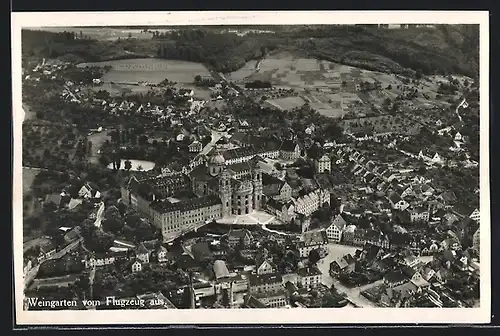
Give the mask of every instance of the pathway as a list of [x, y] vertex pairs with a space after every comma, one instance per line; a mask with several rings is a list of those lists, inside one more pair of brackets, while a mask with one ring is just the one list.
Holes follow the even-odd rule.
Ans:
[[104, 213], [105, 207], [104, 202], [101, 202], [101, 203], [96, 215], [96, 219], [94, 223], [95, 226], [99, 228], [101, 227], [101, 223], [104, 218]]
[[460, 107], [461, 107], [466, 103], [466, 99], [464, 97], [463, 99], [459, 105], [457, 107], [455, 111], [455, 112], [457, 115], [461, 123], [463, 121], [461, 116], [458, 111]]

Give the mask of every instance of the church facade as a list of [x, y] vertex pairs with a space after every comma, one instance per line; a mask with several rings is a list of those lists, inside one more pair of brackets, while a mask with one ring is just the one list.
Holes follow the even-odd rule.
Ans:
[[220, 152], [214, 150], [208, 156], [205, 165], [200, 165], [193, 170], [190, 175], [191, 185], [192, 190], [198, 197], [202, 197], [210, 195], [215, 195], [219, 197], [222, 203], [222, 212], [221, 217], [249, 214], [254, 210], [260, 210], [262, 202], [262, 172], [256, 160], [251, 160], [244, 162], [231, 165], [227, 165], [226, 161]]

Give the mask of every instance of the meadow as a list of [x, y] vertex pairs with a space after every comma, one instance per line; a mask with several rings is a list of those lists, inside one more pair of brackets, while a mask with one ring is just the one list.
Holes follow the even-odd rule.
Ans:
[[100, 79], [106, 83], [112, 82], [119, 83], [130, 83], [145, 82], [153, 84], [157, 84], [166, 79], [173, 82], [182, 83], [193, 83], [195, 75], [206, 76], [210, 76], [210, 73], [206, 67], [200, 63], [172, 60], [167, 60], [151, 58], [144, 58], [140, 59], [128, 59], [100, 62], [82, 63], [78, 65], [79, 67], [94, 66], [98, 66], [103, 67], [108, 65], [113, 68]]
[[140, 29], [127, 29], [104, 27], [95, 28], [93, 27], [43, 27], [36, 30], [40, 30], [52, 32], [75, 32], [79, 37], [80, 31], [85, 38], [90, 38], [100, 40], [115, 40], [119, 38], [124, 39], [128, 38], [145, 39], [152, 39], [152, 33], [144, 31]]

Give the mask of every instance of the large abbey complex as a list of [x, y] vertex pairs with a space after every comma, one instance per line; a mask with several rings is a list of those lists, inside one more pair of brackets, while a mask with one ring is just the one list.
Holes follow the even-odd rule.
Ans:
[[[168, 176], [162, 176], [140, 180], [134, 176], [122, 188], [122, 200], [143, 214], [148, 216], [156, 226], [162, 229], [164, 241], [168, 241], [177, 237], [182, 234], [196, 229], [213, 220], [228, 216], [249, 214], [254, 210], [260, 210], [262, 202], [262, 174], [257, 163], [257, 158], [245, 162], [227, 165], [225, 159], [217, 150], [214, 150], [204, 158], [204, 164], [199, 165], [188, 175], [179, 174]], [[192, 191], [197, 197], [189, 200], [179, 200], [170, 198], [176, 193], [183, 189]]]

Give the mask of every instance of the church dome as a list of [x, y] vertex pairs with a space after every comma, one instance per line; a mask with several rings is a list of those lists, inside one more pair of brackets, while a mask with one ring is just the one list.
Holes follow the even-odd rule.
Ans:
[[224, 158], [220, 152], [216, 150], [212, 154], [209, 158], [209, 164], [221, 165], [225, 163], [225, 159]]

